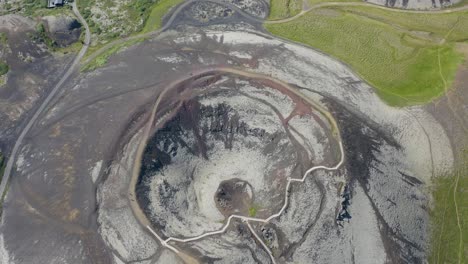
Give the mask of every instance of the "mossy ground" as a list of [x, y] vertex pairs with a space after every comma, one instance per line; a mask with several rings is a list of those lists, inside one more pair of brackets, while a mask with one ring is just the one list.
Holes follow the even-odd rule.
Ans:
[[[183, 2], [185, 0], [160, 0], [155, 3], [151, 8], [146, 7], [145, 10], [146, 14], [144, 17], [144, 26], [138, 31], [132, 33], [132, 35], [138, 36], [139, 35], [157, 30], [163, 26], [162, 21], [165, 14], [169, 12], [170, 9]], [[103, 66], [107, 63], [108, 59], [110, 56], [126, 47], [128, 47], [144, 40], [143, 36], [141, 39], [139, 39], [128, 41], [122, 44], [119, 44], [110, 48], [90, 62], [85, 65], [80, 69], [83, 71], [90, 71]], [[99, 49], [105, 45], [103, 44], [99, 44], [89, 48], [87, 55], [91, 54]], [[107, 39], [108, 42], [113, 40], [117, 38], [113, 38], [111, 39]], [[85, 0], [90, 1], [92, 0]]]
[[458, 167], [454, 172], [448, 175], [442, 175], [434, 180], [433, 193], [433, 209], [431, 212], [432, 226], [432, 235], [431, 254], [429, 258], [430, 263], [468, 263], [468, 151], [465, 151], [465, 158], [466, 162]]
[[183, 0], [161, 0], [155, 5], [154, 5], [151, 11], [143, 29], [144, 34], [145, 33], [160, 29], [163, 25], [162, 26], [162, 21], [165, 14], [169, 12], [170, 9], [179, 4], [185, 1]]
[[126, 48], [141, 42], [145, 39], [143, 38], [139, 39], [133, 40], [117, 45], [116, 45], [110, 48], [103, 53], [98, 56], [93, 60], [88, 63], [81, 68], [81, 71], [91, 71], [101, 67], [107, 64], [109, 57], [114, 54]]
[[0, 1], [1, 13], [0, 15], [3, 15], [15, 13], [28, 17], [35, 18], [50, 15], [68, 14], [72, 14], [72, 9], [71, 5], [65, 5], [60, 7], [54, 8], [47, 8], [47, 0], [23, 0], [21, 1]]
[[359, 2], [362, 0], [335, 0], [331, 1], [323, 0], [270, 0], [270, 11], [268, 19], [271, 20], [278, 20], [287, 18], [292, 17], [300, 13], [304, 9], [306, 9], [318, 4], [328, 2]]
[[250, 207], [249, 210], [249, 216], [251, 217], [255, 217], [257, 215], [258, 207], [255, 205], [254, 205]]
[[9, 68], [8, 64], [4, 63], [6, 62], [0, 61], [0, 76], [2, 76], [6, 74], [9, 70]]
[[305, 15], [290, 22], [278, 24], [266, 24], [265, 27], [273, 34], [298, 42], [303, 43], [320, 50], [346, 63], [364, 79], [373, 86], [384, 101], [393, 106], [403, 106], [417, 104], [424, 104], [441, 95], [451, 86], [458, 66], [463, 60], [463, 56], [455, 51], [455, 42], [463, 41], [468, 38], [468, 12], [456, 12], [448, 14], [421, 14], [394, 12], [371, 7], [335, 7], [312, 10]]
[[303, 0], [271, 0], [270, 3], [270, 10], [269, 19], [272, 20], [276, 20], [285, 18], [293, 16], [297, 14], [302, 11]]

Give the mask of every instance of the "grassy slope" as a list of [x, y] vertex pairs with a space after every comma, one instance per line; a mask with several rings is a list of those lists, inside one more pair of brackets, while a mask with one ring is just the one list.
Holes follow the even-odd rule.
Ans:
[[298, 14], [302, 11], [304, 1], [306, 4], [306, 9], [320, 3], [329, 2], [359, 2], [362, 0], [334, 0], [330, 1], [326, 0], [270, 0], [270, 13], [268, 19], [271, 20], [278, 20], [283, 19], [294, 16]]
[[[4, 75], [9, 72], [9, 65], [4, 61], [0, 60], [0, 85], [3, 85], [5, 80], [3, 76]], [[6, 33], [2, 32], [0, 34], [0, 49], [4, 52], [8, 45], [8, 39]], [[2, 155], [0, 152], [0, 167], [1, 165], [2, 159]]]
[[107, 63], [110, 56], [128, 47], [136, 44], [139, 43], [144, 40], [143, 38], [141, 39], [133, 40], [117, 45], [116, 45], [111, 48], [110, 48], [90, 62], [82, 67], [80, 71], [91, 71], [103, 66]]
[[[452, 174], [442, 177], [437, 178], [434, 182], [433, 199], [434, 197], [434, 207], [431, 213], [432, 223], [432, 237], [431, 254], [429, 258], [430, 263], [468, 263], [468, 150], [466, 154], [466, 158], [467, 162]], [[457, 202], [455, 205], [455, 198]]]
[[281, 19], [296, 15], [297, 14], [302, 11], [302, 0], [271, 0], [270, 5], [270, 11], [269, 18], [270, 20], [274, 20]]
[[21, 8], [25, 15], [30, 16], [32, 16], [36, 10], [46, 8], [47, 4], [46, 1], [40, 0], [24, 0], [23, 4], [22, 4]]
[[468, 0], [462, 0], [459, 2], [460, 3], [454, 4], [450, 7], [454, 8], [452, 7], [458, 7], [466, 5], [468, 5]]
[[179, 4], [185, 1], [183, 0], [161, 0], [155, 5], [154, 6], [151, 11], [143, 29], [144, 34], [145, 33], [149, 32], [154, 31], [161, 28], [162, 26], [162, 20], [164, 16], [170, 9]]
[[[414, 14], [393, 12], [370, 7], [352, 7], [340, 8], [331, 8], [314, 10], [300, 18], [293, 21], [281, 24], [266, 24], [266, 28], [272, 33], [288, 39], [306, 44], [323, 51], [347, 63], [362, 77], [377, 89], [381, 97], [391, 105], [399, 106], [424, 103], [436, 97], [444, 92], [446, 84], [449, 88], [458, 65], [462, 60], [462, 56], [455, 52], [453, 42], [468, 38], [468, 12], [436, 15]], [[448, 35], [447, 41], [440, 45], [440, 40]], [[439, 57], [441, 66], [439, 69]], [[441, 73], [445, 80], [441, 79]]]
[[0, 62], [0, 76], [4, 75], [9, 71], [9, 67], [5, 62], [1, 61]]

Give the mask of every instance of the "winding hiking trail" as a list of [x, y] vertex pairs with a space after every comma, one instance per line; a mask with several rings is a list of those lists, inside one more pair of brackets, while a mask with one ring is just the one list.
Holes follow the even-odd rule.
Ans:
[[[177, 254], [188, 263], [198, 263], [193, 259], [187, 259], [188, 256], [170, 244], [171, 242], [186, 243], [200, 240], [206, 237], [217, 235], [224, 233], [230, 225], [233, 219], [238, 219], [246, 223], [254, 236], [267, 252], [273, 263], [277, 263], [270, 250], [256, 233], [250, 224], [252, 222], [267, 223], [282, 215], [289, 203], [290, 188], [291, 184], [296, 182], [303, 183], [311, 173], [318, 170], [335, 171], [339, 169], [344, 162], [344, 151], [338, 126], [336, 120], [329, 111], [313, 101], [286, 83], [282, 81], [269, 76], [250, 72], [239, 69], [224, 67], [211, 67], [190, 73], [187, 78], [182, 78], [169, 84], [158, 97], [152, 109], [142, 137], [136, 153], [135, 160], [132, 171], [132, 176], [128, 191], [128, 197], [133, 212], [139, 223], [151, 233], [161, 245], [171, 250]], [[200, 75], [213, 74], [224, 74], [230, 74], [255, 79], [261, 79], [274, 82], [280, 85], [307, 102], [327, 119], [331, 127], [331, 131], [339, 146], [340, 158], [336, 165], [332, 167], [322, 166], [315, 166], [306, 171], [301, 179], [297, 179], [288, 177], [284, 197], [284, 202], [282, 208], [276, 213], [266, 218], [249, 217], [240, 215], [231, 215], [220, 230], [207, 232], [197, 236], [186, 238], [169, 237], [165, 240], [152, 228], [149, 220], [143, 211], [136, 199], [136, 185], [140, 172], [142, 157], [146, 146], [150, 137], [150, 133], [154, 125], [156, 113], [160, 103], [166, 93], [173, 88], [185, 81]]]

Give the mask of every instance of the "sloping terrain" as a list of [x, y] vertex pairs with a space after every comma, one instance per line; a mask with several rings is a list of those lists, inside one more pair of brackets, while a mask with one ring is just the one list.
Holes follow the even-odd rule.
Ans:
[[[6, 75], [7, 88], [0, 106], [9, 109], [23, 102], [15, 96], [30, 90], [35, 103], [25, 105], [18, 119], [7, 119], [12, 115], [5, 110], [6, 133], [0, 134], [0, 143], [11, 149], [29, 116], [36, 118], [20, 143], [4, 199], [0, 223], [0, 263], [23, 263], [307, 263], [391, 263], [464, 262], [465, 241], [463, 157], [459, 154], [465, 141], [467, 89], [463, 65], [465, 10], [439, 15], [433, 21], [429, 14], [399, 13], [393, 16], [383, 7], [369, 7], [365, 2], [354, 6], [312, 7], [317, 1], [284, 1], [290, 9], [277, 20], [267, 22], [269, 2], [261, 0], [208, 0], [177, 2], [159, 1], [149, 9], [123, 1], [94, 3], [90, 0], [80, 3], [89, 13], [83, 25], [94, 20], [94, 45], [81, 65], [66, 65], [72, 56], [52, 57], [44, 42], [16, 42], [29, 32], [36, 32], [32, 20], [4, 20], [7, 43], [0, 37], [4, 55], [11, 68]], [[395, 92], [412, 98], [395, 102], [382, 95], [382, 87], [362, 78], [362, 69], [352, 63], [345, 64], [350, 57], [375, 70]], [[292, 34], [305, 44], [318, 45], [333, 56], [270, 34], [264, 28], [286, 35]], [[47, 82], [53, 85], [60, 79], [57, 92], [42, 112], [35, 108], [49, 95]], [[30, 47], [32, 62], [15, 64], [22, 46]], [[27, 87], [16, 81], [29, 75], [39, 76]], [[119, 34], [108, 38], [96, 32], [100, 27]], [[411, 67], [430, 61], [418, 73], [409, 74]], [[434, 85], [434, 89], [415, 87], [412, 83]], [[85, 53], [89, 44], [86, 39], [78, 58]], [[421, 102], [435, 98], [435, 93], [440, 96], [429, 105]], [[388, 57], [401, 64], [385, 64]], [[288, 5], [302, 3], [301, 11]]]

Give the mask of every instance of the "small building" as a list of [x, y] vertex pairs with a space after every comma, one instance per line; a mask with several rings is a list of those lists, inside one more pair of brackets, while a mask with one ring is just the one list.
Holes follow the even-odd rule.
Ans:
[[49, 8], [53, 8], [57, 6], [63, 6], [64, 2], [64, 0], [47, 0], [47, 7]]

